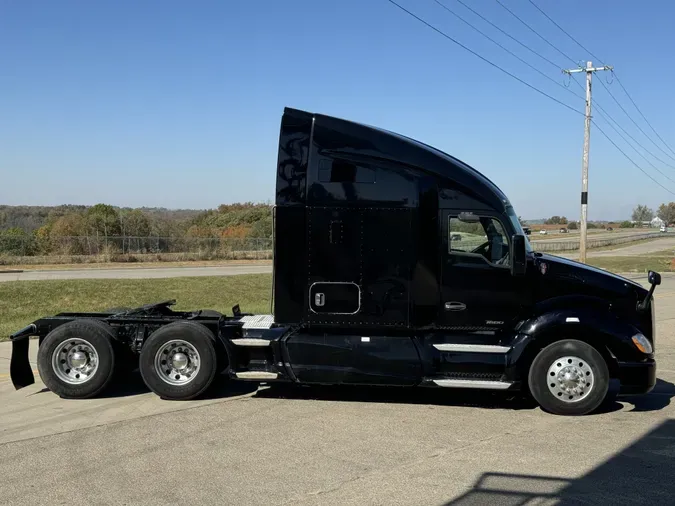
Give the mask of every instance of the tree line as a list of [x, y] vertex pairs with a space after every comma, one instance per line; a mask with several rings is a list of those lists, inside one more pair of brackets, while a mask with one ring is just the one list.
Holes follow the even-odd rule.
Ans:
[[639, 205], [635, 207], [632, 213], [632, 221], [637, 223], [648, 222], [652, 221], [655, 216], [662, 220], [666, 226], [668, 226], [675, 223], [675, 202], [662, 203], [655, 212], [652, 209], [645, 205]]
[[[631, 216], [631, 220], [625, 220], [617, 224], [621, 228], [628, 228], [641, 227], [650, 222], [656, 217], [663, 221], [666, 226], [675, 224], [675, 202], [661, 204], [655, 211], [646, 205], [637, 205], [633, 210]], [[570, 229], [578, 229], [578, 223], [574, 221], [570, 221], [564, 216], [559, 216], [555, 215], [543, 221], [545, 225], [566, 225]], [[598, 228], [602, 225], [592, 222], [588, 222], [588, 228]], [[521, 219], [521, 223], [527, 223]]]
[[100, 239], [123, 237], [146, 238], [153, 237], [160, 238], [270, 238], [272, 234], [272, 207], [268, 204], [247, 202], [220, 206], [216, 209], [206, 210], [173, 210], [150, 208], [121, 208], [102, 203], [91, 206], [60, 206], [56, 207], [0, 206], [0, 253], [11, 254], [80, 254], [84, 252], [72, 251], [74, 242], [62, 239], [74, 237]]

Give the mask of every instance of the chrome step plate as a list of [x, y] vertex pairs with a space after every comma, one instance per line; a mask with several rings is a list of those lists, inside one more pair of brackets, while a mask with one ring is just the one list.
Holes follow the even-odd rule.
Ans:
[[477, 353], [499, 353], [503, 354], [508, 352], [511, 348], [507, 346], [493, 345], [468, 344], [450, 343], [442, 343], [432, 345], [438, 350], [444, 352], [454, 352]]
[[278, 379], [278, 375], [277, 373], [261, 371], [245, 371], [243, 372], [238, 372], [234, 375], [239, 379], [264, 380]]
[[448, 388], [465, 388], [478, 389], [501, 390], [507, 389], [513, 384], [510, 382], [462, 379], [434, 379], [433, 382], [438, 386]]
[[255, 338], [237, 338], [230, 340], [233, 344], [238, 346], [257, 347], [265, 347], [270, 345], [271, 341], [265, 339]]

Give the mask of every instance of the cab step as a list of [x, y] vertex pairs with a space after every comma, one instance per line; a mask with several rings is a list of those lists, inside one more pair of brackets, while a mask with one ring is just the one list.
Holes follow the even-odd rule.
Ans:
[[444, 352], [482, 353], [505, 354], [509, 352], [511, 348], [510, 346], [496, 345], [456, 343], [437, 343], [432, 346], [439, 351]]
[[271, 342], [269, 339], [257, 338], [248, 338], [239, 338], [231, 339], [232, 344], [237, 346], [256, 347], [265, 347], [269, 346]]
[[275, 372], [259, 371], [245, 371], [241, 372], [236, 372], [235, 375], [237, 379], [248, 380], [273, 380], [278, 378], [279, 374]]
[[440, 387], [449, 388], [481, 389], [492, 390], [508, 390], [513, 384], [513, 382], [494, 380], [465, 379], [447, 378], [440, 378], [438, 379], [432, 379], [433, 383]]

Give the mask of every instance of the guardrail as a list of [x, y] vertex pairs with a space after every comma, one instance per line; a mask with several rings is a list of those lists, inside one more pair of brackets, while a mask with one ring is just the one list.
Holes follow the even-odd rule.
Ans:
[[[587, 248], [591, 249], [616, 245], [625, 244], [642, 240], [663, 237], [664, 234], [660, 232], [650, 232], [642, 234], [635, 234], [619, 237], [609, 237], [594, 239], [590, 237], [587, 241]], [[566, 241], [562, 241], [553, 239], [547, 240], [541, 240], [537, 241], [532, 239], [530, 241], [532, 246], [535, 251], [544, 252], [551, 252], [574, 251], [579, 249], [579, 239]]]

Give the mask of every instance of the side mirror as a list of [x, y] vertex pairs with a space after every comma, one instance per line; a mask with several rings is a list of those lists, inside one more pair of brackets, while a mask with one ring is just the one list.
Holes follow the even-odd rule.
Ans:
[[510, 258], [511, 256], [511, 273], [514, 277], [526, 274], [527, 264], [527, 257], [525, 240], [526, 240], [524, 235], [517, 234], [512, 236]]
[[651, 285], [648, 293], [645, 298], [642, 302], [638, 303], [637, 307], [638, 311], [642, 311], [646, 310], [649, 304], [653, 297], [654, 292], [656, 287], [661, 284], [661, 275], [654, 271], [649, 271], [648, 276], [648, 281]]
[[658, 273], [654, 271], [649, 271], [648, 276], [648, 280], [649, 284], [656, 286], [660, 285], [661, 283], [661, 275]]

